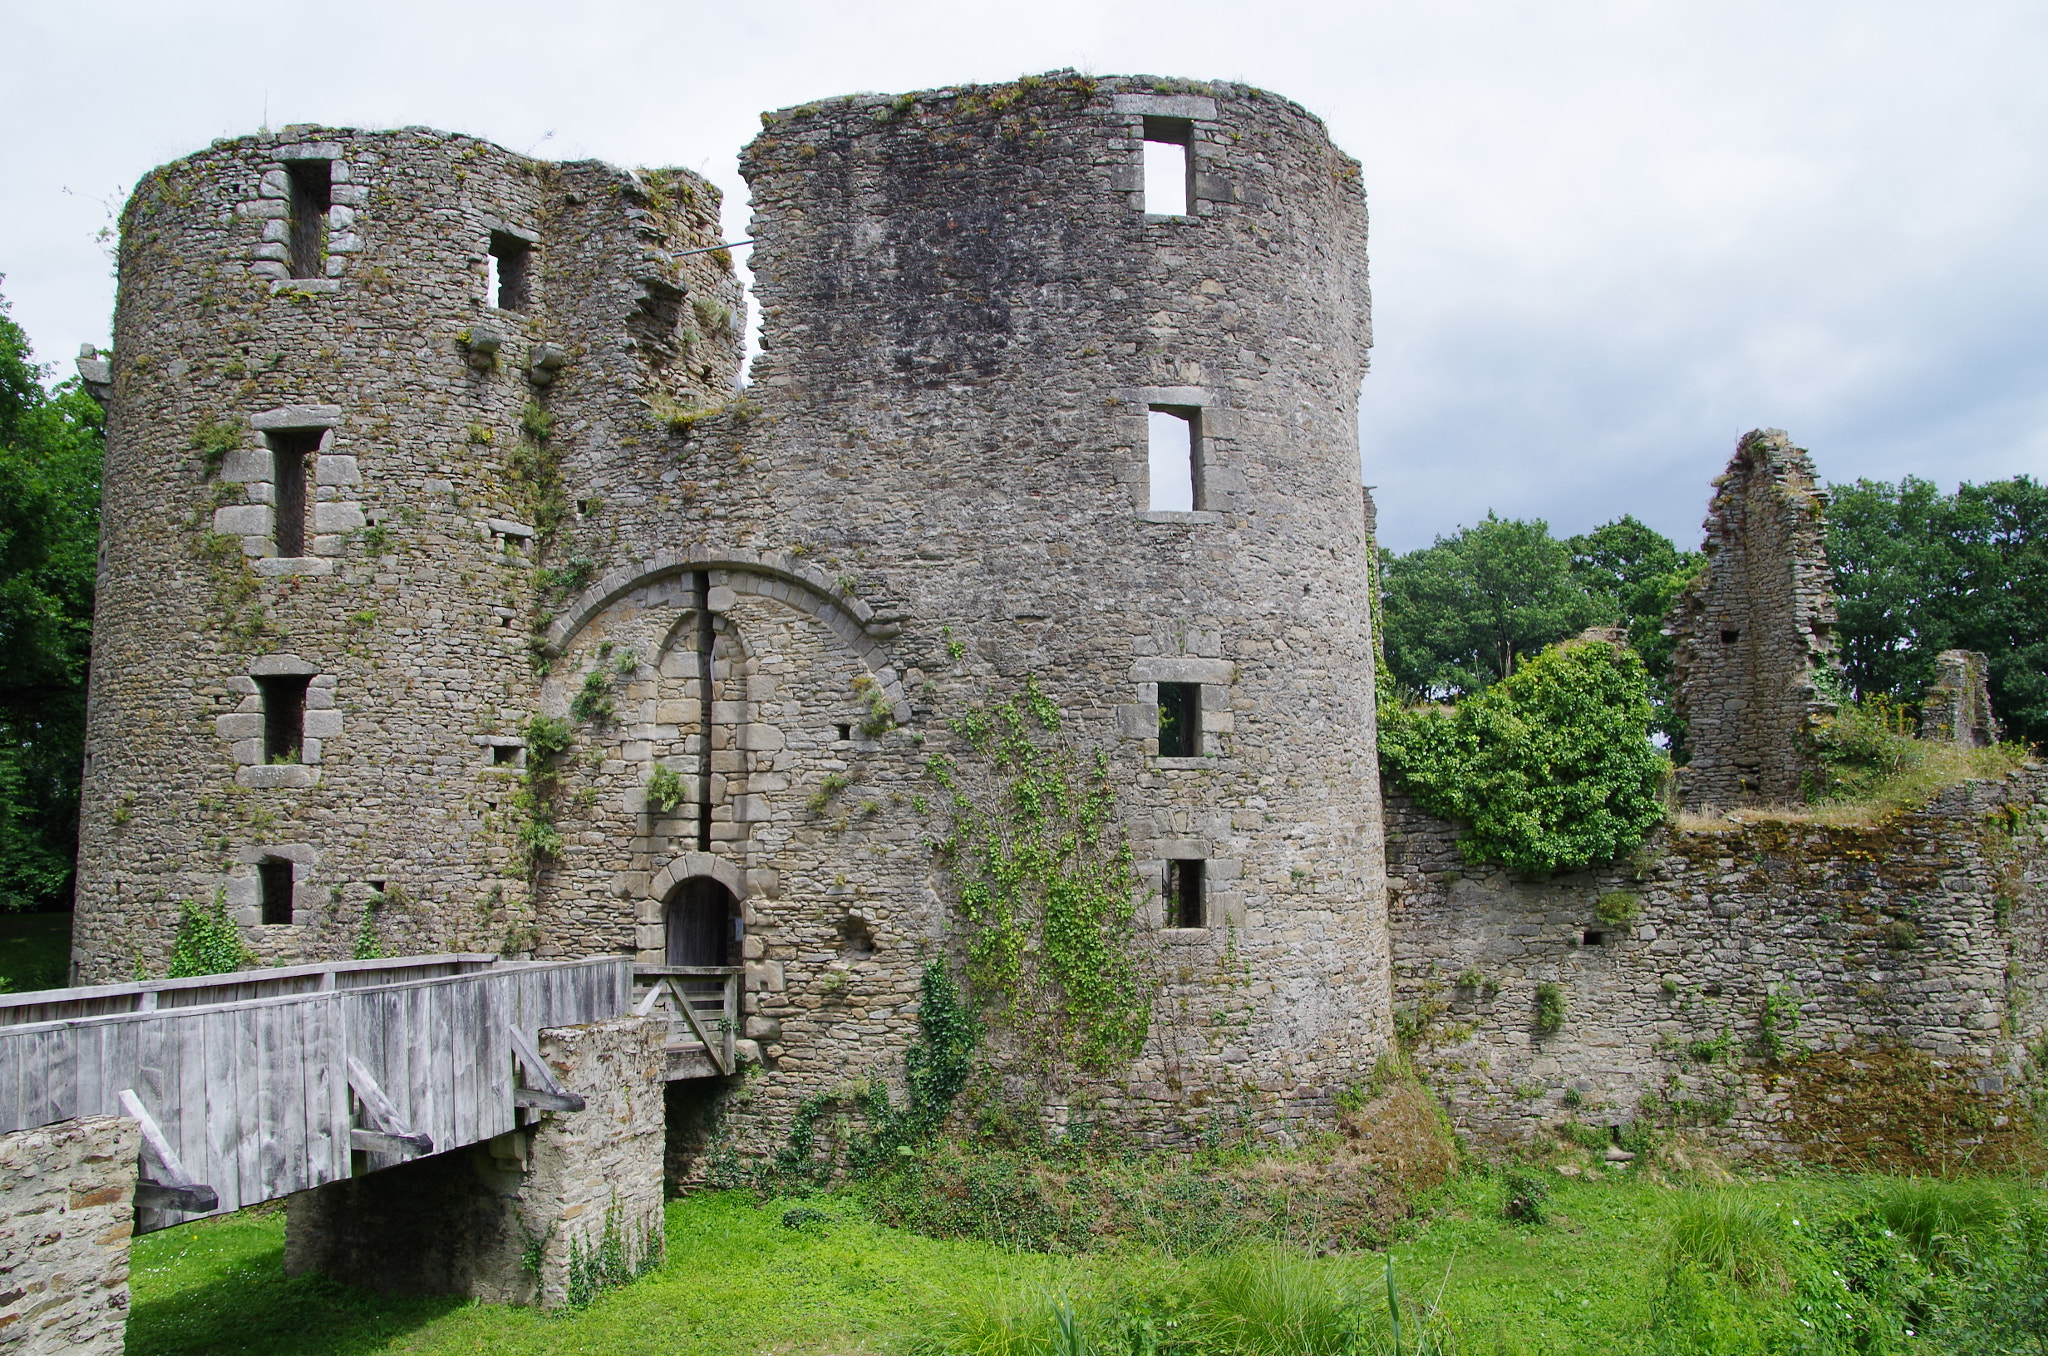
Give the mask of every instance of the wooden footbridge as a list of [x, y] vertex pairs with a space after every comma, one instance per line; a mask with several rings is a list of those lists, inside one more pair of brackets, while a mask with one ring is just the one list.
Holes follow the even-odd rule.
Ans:
[[88, 1115], [127, 1115], [141, 1123], [144, 1148], [136, 1200], [138, 1233], [234, 1209], [515, 1131], [542, 1111], [575, 1112], [583, 1101], [561, 1088], [538, 1051], [537, 1032], [636, 1013], [669, 1021], [669, 1078], [728, 1074], [734, 1069], [739, 971], [731, 967], [640, 967], [623, 957], [526, 963], [477, 954], [446, 954], [248, 971], [228, 975], [0, 995], [0, 1134]]

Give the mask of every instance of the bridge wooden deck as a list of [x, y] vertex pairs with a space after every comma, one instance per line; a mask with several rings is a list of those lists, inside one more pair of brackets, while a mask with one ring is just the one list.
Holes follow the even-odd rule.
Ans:
[[138, 1192], [138, 1229], [146, 1230], [275, 1198], [417, 1156], [489, 1139], [514, 1129], [535, 1109], [573, 1110], [582, 1104], [555, 1085], [534, 1044], [538, 1030], [617, 1017], [633, 1009], [634, 965], [624, 956], [562, 962], [517, 962], [471, 953], [240, 972], [234, 975], [0, 995], [0, 1134], [81, 1116], [132, 1115], [144, 1122], [143, 1186]]

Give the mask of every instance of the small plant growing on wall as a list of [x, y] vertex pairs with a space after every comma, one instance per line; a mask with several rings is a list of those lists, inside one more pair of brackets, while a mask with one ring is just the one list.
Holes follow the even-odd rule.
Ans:
[[645, 787], [648, 807], [657, 814], [668, 814], [685, 800], [685, 790], [681, 777], [673, 768], [663, 764], [656, 764]]
[[1764, 998], [1759, 1016], [1759, 1032], [1758, 1047], [1761, 1054], [1772, 1060], [1781, 1059], [1791, 1047], [1790, 1036], [1798, 1027], [1800, 1020], [1800, 1007], [1797, 1000], [1774, 989]]
[[227, 455], [242, 448], [244, 440], [242, 426], [225, 418], [203, 423], [194, 433], [190, 446], [201, 454], [205, 474], [210, 477], [219, 473]]
[[1595, 914], [1601, 922], [1618, 927], [1631, 924], [1641, 917], [1642, 905], [1638, 897], [1626, 891], [1611, 891], [1600, 896], [1595, 905]]
[[529, 868], [537, 868], [541, 862], [559, 858], [565, 844], [554, 822], [554, 798], [560, 787], [560, 771], [555, 760], [569, 749], [573, 739], [573, 728], [568, 721], [536, 714], [527, 721], [523, 731], [528, 753], [522, 788], [513, 801], [521, 819], [516, 839]]
[[1565, 994], [1562, 985], [1552, 982], [1543, 982], [1536, 985], [1534, 1028], [1538, 1035], [1544, 1036], [1553, 1035], [1560, 1031], [1564, 1024], [1567, 1007]]

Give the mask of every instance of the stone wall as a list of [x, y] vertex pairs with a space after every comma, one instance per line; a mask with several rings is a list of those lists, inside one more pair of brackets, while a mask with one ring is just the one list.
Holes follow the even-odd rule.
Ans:
[[493, 1303], [538, 1303], [551, 1309], [568, 1302], [575, 1273], [603, 1252], [609, 1231], [635, 1270], [660, 1258], [664, 1239], [662, 1179], [665, 1026], [657, 1021], [630, 1018], [541, 1032], [539, 1047], [565, 1089], [587, 1099], [583, 1112], [544, 1113], [536, 1125], [486, 1142], [313, 1189], [289, 1198], [286, 1274], [320, 1273], [382, 1293], [455, 1294]]
[[2003, 733], [1994, 713], [1989, 693], [1989, 662], [1985, 653], [1960, 650], [1945, 650], [1937, 656], [1935, 679], [1922, 700], [1920, 735], [1924, 739], [1972, 748], [1988, 747], [1999, 742]]
[[1835, 611], [1821, 520], [1825, 502], [1808, 454], [1778, 429], [1745, 434], [1717, 487], [1705, 525], [1706, 571], [1675, 604], [1670, 627], [1677, 639], [1673, 686], [1677, 712], [1686, 723], [1691, 762], [1680, 773], [1680, 792], [1687, 807], [1730, 807], [1792, 803], [1801, 799], [1817, 762], [1813, 737], [1814, 719], [1833, 708], [1815, 687], [1816, 677], [1835, 664]]
[[[2034, 765], [2001, 781], [1963, 783], [1922, 809], [1858, 829], [1754, 816], [1712, 831], [1662, 831], [1626, 863], [1539, 881], [1463, 864], [1454, 850], [1455, 827], [1390, 797], [1389, 870], [1395, 945], [1395, 1003], [1425, 1071], [1463, 1129], [1485, 1142], [1518, 1143], [1566, 1119], [1602, 1126], [1689, 1124], [1741, 1151], [1927, 1170], [1972, 1160], [1993, 1165], [2019, 1152], [2019, 1094], [2042, 1080], [2027, 1051], [2041, 1033], [2048, 771]], [[1537, 989], [1554, 983], [1564, 999], [1563, 1027], [1549, 1035], [1537, 1030]]]
[[[678, 254], [713, 239], [715, 198], [692, 176], [543, 163], [438, 132], [301, 132], [227, 142], [148, 177], [125, 219], [77, 942], [81, 977], [161, 962], [179, 901], [225, 891], [265, 960], [345, 954], [375, 900], [384, 948], [661, 953], [671, 890], [708, 875], [739, 898], [749, 1038], [766, 1067], [735, 1127], [765, 1149], [801, 1099], [877, 1072], [900, 1078], [921, 966], [948, 946], [948, 883], [924, 846], [939, 830], [923, 768], [956, 715], [1035, 674], [1081, 748], [1104, 750], [1148, 892], [1136, 943], [1160, 988], [1154, 1038], [1128, 1075], [1089, 1092], [1135, 1135], [1182, 1139], [1223, 1113], [1272, 1130], [1318, 1114], [1389, 1037], [1367, 554], [1357, 473], [1356, 400], [1371, 340], [1360, 171], [1302, 108], [1246, 86], [1059, 74], [1004, 85], [837, 99], [771, 114], [747, 152], [764, 350], [745, 398], [734, 399], [737, 296], [717, 254]], [[307, 560], [277, 561], [257, 418], [321, 430], [316, 534]], [[338, 175], [324, 278], [275, 278], [293, 163], [325, 159]], [[574, 724], [549, 808], [562, 848], [526, 863], [521, 722], [538, 711]], [[1146, 428], [1154, 406], [1195, 414], [1199, 500], [1188, 510], [1151, 507]], [[261, 677], [307, 680], [309, 748], [297, 766], [255, 760]], [[1147, 126], [1188, 140], [1188, 212], [1147, 214], [1141, 174]], [[482, 297], [487, 243], [528, 240], [540, 264], [525, 311]], [[1159, 684], [1200, 687], [1199, 757], [1158, 755]], [[1206, 863], [1205, 927], [1165, 927], [1166, 862]], [[297, 873], [293, 924], [259, 922], [256, 875], [266, 857]], [[214, 473], [196, 447], [220, 421], [247, 431]], [[659, 767], [679, 779], [684, 801], [659, 812], [644, 791]]]
[[129, 1259], [140, 1134], [136, 1122], [115, 1116], [69, 1120], [0, 1136], [0, 1353], [13, 1356], [121, 1356], [129, 1303]]

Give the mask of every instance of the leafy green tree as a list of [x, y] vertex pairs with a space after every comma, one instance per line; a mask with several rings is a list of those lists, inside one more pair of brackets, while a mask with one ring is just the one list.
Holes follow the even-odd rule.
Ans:
[[1568, 642], [1546, 650], [1485, 691], [1466, 697], [1451, 713], [1428, 707], [1382, 710], [1380, 734], [1381, 765], [1425, 811], [1471, 825], [1458, 844], [1467, 861], [1496, 863], [1531, 874], [1571, 871], [1617, 858], [1638, 846], [1664, 818], [1660, 789], [1669, 764], [1649, 741], [1652, 713], [1644, 664], [1631, 649], [1595, 642]]
[[1943, 495], [1934, 483], [1910, 476], [1895, 485], [1867, 480], [1829, 487], [1828, 548], [1839, 600], [1838, 631], [1845, 674], [1858, 699], [1881, 696], [1908, 703], [1920, 702], [1933, 678], [1935, 658], [1943, 648], [1982, 650], [1990, 659], [1990, 684], [1995, 711], [2011, 732], [2030, 741], [2048, 739], [2048, 486], [2023, 476], [1979, 485], [1962, 484], [1954, 495]]
[[1683, 742], [1683, 731], [1671, 706], [1669, 686], [1675, 638], [1664, 634], [1664, 621], [1675, 599], [1705, 563], [1702, 553], [1680, 551], [1669, 539], [1627, 514], [1588, 533], [1568, 539], [1575, 575], [1590, 593], [1607, 600], [1645, 666], [1656, 715], [1654, 725], [1677, 745]]
[[85, 682], [95, 579], [103, 425], [100, 408], [72, 381], [46, 390], [44, 371], [34, 365], [28, 340], [0, 300], [0, 909], [48, 908], [68, 902], [74, 866], [85, 707]]
[[1503, 520], [1490, 513], [1483, 522], [1406, 555], [1383, 556], [1384, 642], [1388, 666], [1398, 683], [1440, 701], [1477, 692], [1513, 673], [1522, 657], [1617, 615], [1612, 598], [1591, 591], [1574, 571], [1572, 548], [1552, 537], [1544, 520]]

